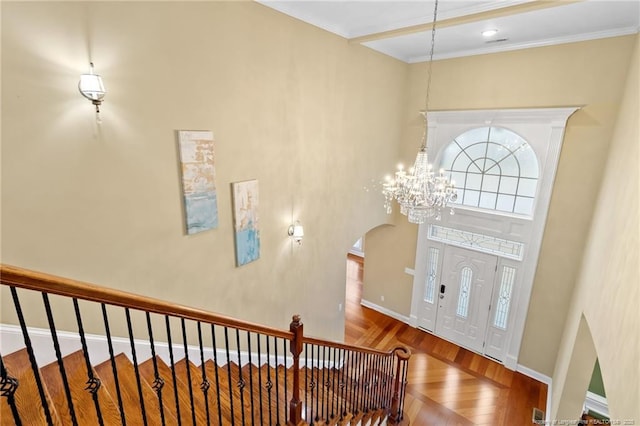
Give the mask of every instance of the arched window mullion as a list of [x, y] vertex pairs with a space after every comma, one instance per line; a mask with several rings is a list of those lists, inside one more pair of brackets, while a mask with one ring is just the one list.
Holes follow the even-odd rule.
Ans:
[[468, 145], [467, 148], [462, 148], [462, 147], [455, 138], [453, 141], [453, 143], [454, 141], [461, 151], [461, 153], [465, 155], [469, 160], [478, 170], [478, 171], [482, 172], [482, 169], [479, 168], [475, 162], [475, 161], [465, 150], [472, 146], [476, 145], [474, 144]]
[[[443, 165], [453, 179], [462, 181], [457, 183], [460, 190], [458, 204], [495, 211], [502, 211], [519, 214], [531, 215], [539, 173], [537, 159], [527, 142], [519, 136], [507, 129], [501, 130], [508, 133], [506, 138], [499, 133], [497, 137], [498, 142], [491, 140], [496, 129], [491, 127], [468, 130], [462, 137], [468, 139], [468, 143], [463, 139], [455, 138], [448, 147], [447, 163]], [[516, 142], [517, 148], [510, 147], [505, 144]], [[463, 141], [466, 145], [463, 149]]]

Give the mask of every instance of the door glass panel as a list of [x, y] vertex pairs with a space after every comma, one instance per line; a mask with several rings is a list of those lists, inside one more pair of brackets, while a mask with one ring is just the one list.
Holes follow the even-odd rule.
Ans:
[[459, 317], [465, 318], [468, 316], [468, 312], [472, 277], [473, 274], [471, 268], [465, 266], [461, 271], [460, 278], [458, 303], [456, 313]]
[[427, 270], [427, 274], [425, 290], [424, 300], [429, 303], [434, 303], [435, 292], [437, 272], [439, 252], [439, 249], [431, 247], [429, 250], [429, 256]]
[[505, 265], [503, 268], [499, 293], [494, 320], [494, 326], [502, 329], [506, 331], [508, 315], [513, 287], [515, 280], [515, 275], [516, 269]]

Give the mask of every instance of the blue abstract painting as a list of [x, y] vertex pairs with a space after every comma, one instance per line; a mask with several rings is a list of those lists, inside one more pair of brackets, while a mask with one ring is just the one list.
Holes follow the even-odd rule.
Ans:
[[178, 138], [181, 161], [182, 182], [185, 207], [186, 227], [187, 234], [192, 234], [218, 227], [217, 196], [215, 180], [214, 146], [213, 134], [209, 131], [178, 131]]
[[236, 265], [241, 266], [258, 259], [260, 255], [260, 238], [258, 212], [258, 180], [247, 181], [232, 183], [233, 205], [234, 229], [236, 256]]

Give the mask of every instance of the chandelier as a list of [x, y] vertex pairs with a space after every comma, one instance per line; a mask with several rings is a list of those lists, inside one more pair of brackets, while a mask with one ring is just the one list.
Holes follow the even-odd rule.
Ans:
[[[421, 147], [418, 153], [413, 167], [405, 172], [401, 164], [393, 179], [389, 175], [383, 185], [382, 193], [385, 197], [384, 207], [389, 215], [392, 211], [392, 204], [394, 200], [400, 205], [400, 212], [407, 217], [410, 223], [422, 224], [429, 218], [441, 219], [442, 210], [457, 199], [457, 192], [454, 182], [449, 180], [442, 169], [436, 174], [432, 169], [432, 165], [428, 163], [427, 146], [427, 132], [428, 126], [427, 117], [428, 111], [435, 37], [438, 0], [435, 0], [434, 13], [431, 34], [431, 43], [428, 66], [427, 87], [424, 116], [425, 124]], [[453, 208], [450, 208], [450, 214], [454, 213]]]

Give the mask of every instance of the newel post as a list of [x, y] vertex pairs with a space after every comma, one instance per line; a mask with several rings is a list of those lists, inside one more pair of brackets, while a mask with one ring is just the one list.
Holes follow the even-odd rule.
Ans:
[[293, 385], [292, 396], [289, 408], [289, 425], [298, 426], [296, 425], [302, 424], [302, 404], [300, 398], [300, 376], [299, 357], [302, 351], [303, 345], [303, 326], [300, 315], [294, 315], [290, 326], [290, 330], [293, 334], [293, 338], [290, 344], [290, 348], [293, 358]]
[[411, 357], [411, 353], [409, 349], [405, 347], [397, 347], [393, 351], [397, 359], [395, 380], [393, 386], [393, 394], [391, 404], [389, 419], [389, 423], [393, 425], [398, 424], [402, 419], [402, 410], [404, 403], [404, 387], [406, 384], [406, 377], [408, 360]]

